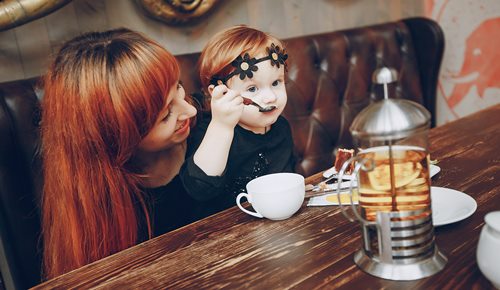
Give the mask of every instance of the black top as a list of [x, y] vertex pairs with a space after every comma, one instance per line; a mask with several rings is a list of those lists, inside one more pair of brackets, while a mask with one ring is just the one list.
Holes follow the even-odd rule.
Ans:
[[180, 176], [188, 194], [197, 200], [205, 202], [205, 216], [235, 205], [235, 195], [246, 191], [245, 185], [254, 178], [267, 174], [281, 172], [293, 172], [294, 167], [293, 142], [289, 122], [281, 115], [266, 134], [256, 134], [239, 126], [235, 126], [233, 140], [231, 145], [226, 168], [221, 176], [208, 176], [193, 162], [193, 155], [200, 144], [205, 134], [211, 119], [211, 115], [204, 115], [192, 132], [188, 141], [188, 147], [187, 158], [180, 171]]
[[[155, 188], [143, 188], [149, 211], [150, 219], [152, 223], [153, 236], [155, 237], [184, 226], [203, 218], [213, 213], [210, 209], [211, 205], [211, 201], [199, 201], [187, 194], [178, 174], [172, 181], [165, 185]], [[147, 226], [143, 213], [139, 213], [139, 243], [148, 239]]]
[[[160, 235], [188, 224], [198, 219], [197, 206], [197, 202], [187, 194], [178, 175], [174, 179], [167, 184], [163, 186], [155, 188], [145, 188], [143, 189], [146, 194], [146, 201], [149, 207], [150, 221], [151, 219], [153, 230], [153, 235], [158, 236]], [[145, 221], [141, 221], [141, 228], [139, 229], [141, 238], [147, 237], [147, 229]]]

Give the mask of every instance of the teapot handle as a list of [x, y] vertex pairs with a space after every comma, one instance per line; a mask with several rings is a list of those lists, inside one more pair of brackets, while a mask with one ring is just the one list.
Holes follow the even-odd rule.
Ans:
[[[341, 201], [340, 190], [340, 186], [337, 187], [337, 195], [339, 206], [343, 214], [349, 221], [354, 222], [356, 219], [362, 223], [370, 223], [360, 215], [353, 200], [353, 189], [354, 191], [353, 184], [356, 180], [359, 187], [360, 183], [358, 179], [359, 176], [358, 173], [360, 169], [365, 170], [371, 170], [371, 168], [366, 166], [369, 159], [361, 158], [357, 156], [354, 156], [349, 159], [345, 161], [338, 174], [338, 181], [339, 185], [342, 182], [345, 171], [351, 163], [356, 161], [356, 164], [352, 174], [356, 176], [356, 179], [351, 179], [349, 185], [349, 192], [350, 204], [354, 215], [350, 215], [344, 207]], [[357, 190], [358, 198], [359, 201], [359, 190]]]

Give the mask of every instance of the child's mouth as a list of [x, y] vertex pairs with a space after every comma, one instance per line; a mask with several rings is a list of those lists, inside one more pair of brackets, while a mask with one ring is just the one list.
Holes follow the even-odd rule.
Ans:
[[275, 106], [268, 106], [266, 107], [265, 107], [261, 109], [259, 109], [259, 112], [264, 113], [268, 113], [272, 112], [278, 108]]

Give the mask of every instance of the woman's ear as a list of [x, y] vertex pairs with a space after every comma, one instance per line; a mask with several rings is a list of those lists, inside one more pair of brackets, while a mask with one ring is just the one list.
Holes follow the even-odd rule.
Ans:
[[208, 87], [208, 91], [210, 95], [211, 95], [215, 87], [214, 85], [209, 85]]

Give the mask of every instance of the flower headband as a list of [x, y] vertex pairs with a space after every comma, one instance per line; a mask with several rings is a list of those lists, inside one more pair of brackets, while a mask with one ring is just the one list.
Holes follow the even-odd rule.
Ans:
[[270, 47], [266, 47], [267, 56], [258, 59], [254, 57], [255, 58], [250, 58], [249, 54], [245, 53], [242, 58], [241, 54], [230, 64], [236, 69], [225, 77], [214, 76], [210, 81], [210, 84], [217, 85], [221, 82], [225, 84], [229, 79], [236, 75], [239, 75], [240, 80], [244, 80], [246, 77], [251, 78], [253, 77], [253, 72], [257, 72], [258, 68], [256, 64], [267, 60], [271, 60], [271, 65], [280, 68], [280, 64], [286, 66], [285, 62], [288, 58], [288, 54], [286, 54], [284, 49], [282, 50], [278, 45], [277, 47], [273, 42]]

